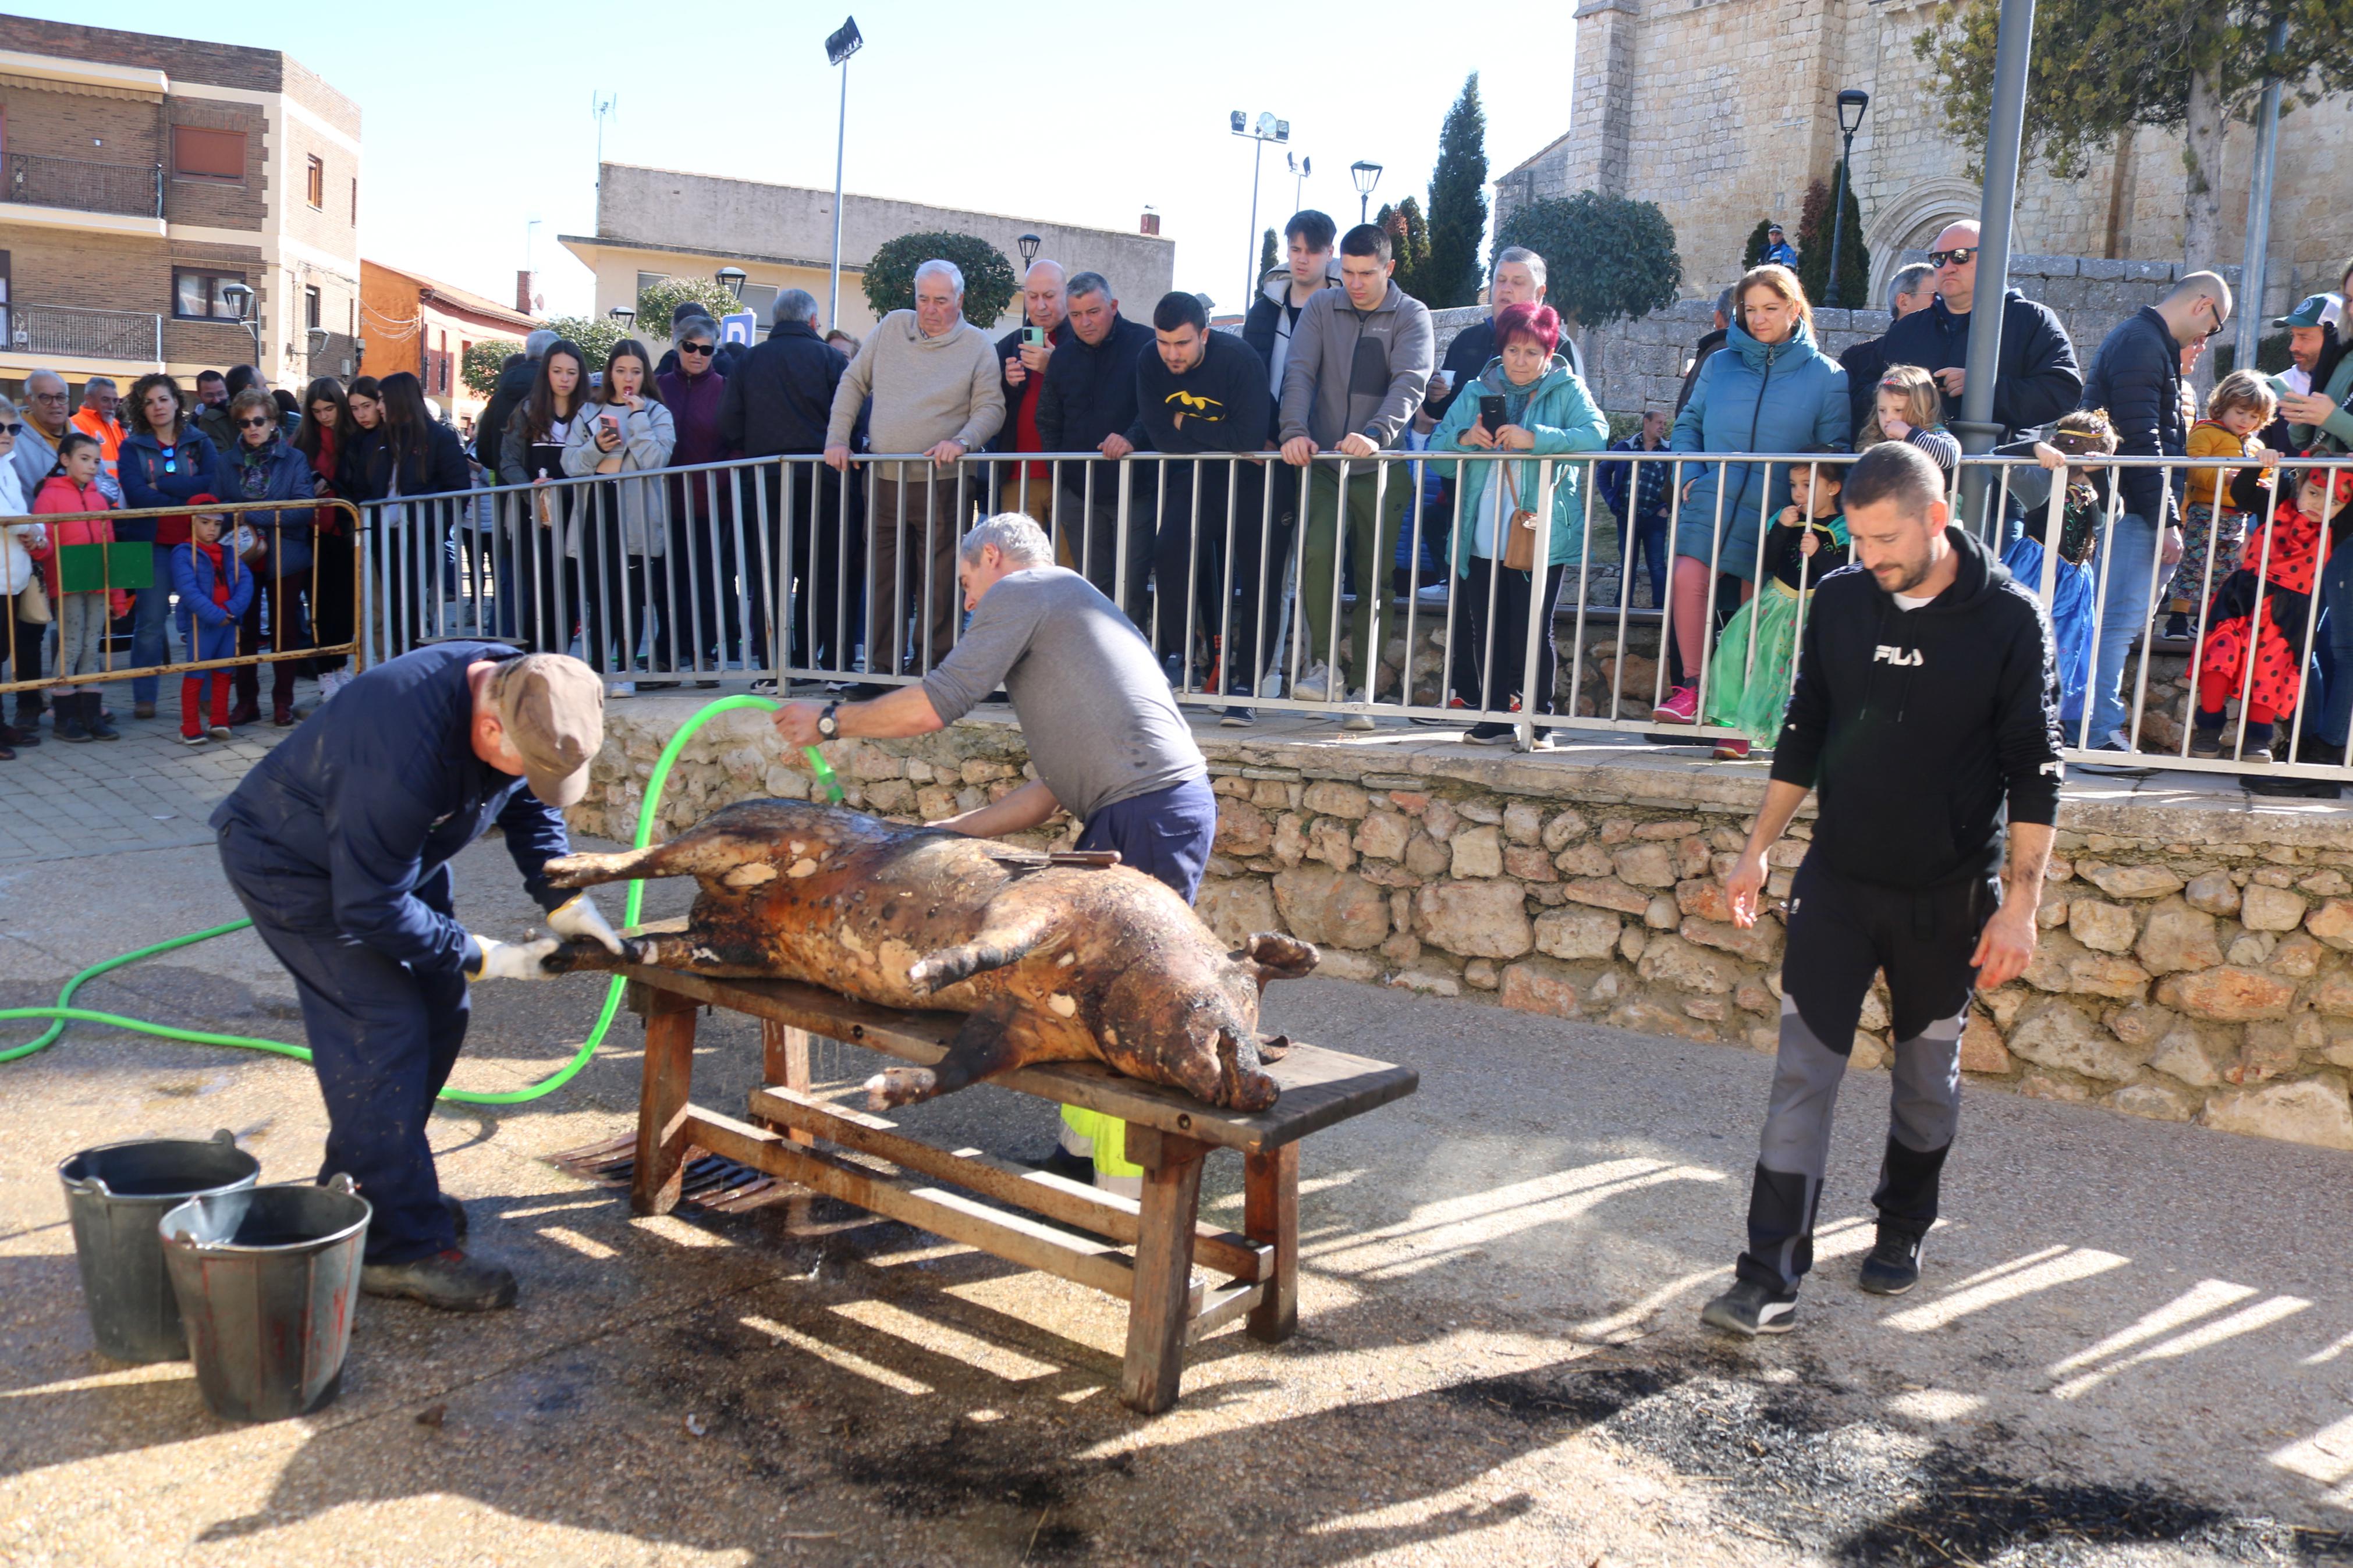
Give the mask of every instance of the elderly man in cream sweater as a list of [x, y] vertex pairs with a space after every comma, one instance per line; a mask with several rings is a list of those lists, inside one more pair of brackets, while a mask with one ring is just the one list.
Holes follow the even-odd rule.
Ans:
[[[958, 534], [978, 491], [959, 506], [958, 460], [996, 435], [1006, 416], [999, 366], [988, 338], [963, 317], [964, 278], [953, 262], [934, 258], [916, 269], [914, 310], [892, 310], [869, 333], [835, 391], [824, 457], [828, 466], [848, 469], [850, 432], [871, 396], [870, 437], [874, 453], [905, 458], [920, 454], [929, 465], [904, 461], [871, 464], [868, 490], [870, 603], [866, 642], [869, 674], [925, 673], [944, 656], [954, 638]], [[920, 605], [913, 645], [906, 637], [910, 609]]]

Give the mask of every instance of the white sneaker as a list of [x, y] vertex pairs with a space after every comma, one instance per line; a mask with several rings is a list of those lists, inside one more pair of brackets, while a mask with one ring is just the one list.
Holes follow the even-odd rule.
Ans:
[[634, 698], [637, 693], [636, 684], [632, 679], [609, 682], [607, 689], [607, 699], [624, 699]]
[[1428, 605], [1443, 605], [1447, 602], [1450, 589], [1448, 584], [1440, 583], [1424, 585], [1417, 591], [1416, 598], [1419, 603]]
[[[1343, 730], [1356, 731], [1369, 731], [1375, 728], [1375, 721], [1369, 714], [1358, 712], [1351, 712], [1343, 716], [1340, 726]], [[1347, 700], [1352, 703], [1365, 703], [1369, 700], [1366, 689], [1359, 688], [1348, 695]]]
[[1330, 700], [1336, 683], [1328, 666], [1321, 660], [1313, 662], [1293, 684], [1292, 695], [1298, 700], [1316, 701]]

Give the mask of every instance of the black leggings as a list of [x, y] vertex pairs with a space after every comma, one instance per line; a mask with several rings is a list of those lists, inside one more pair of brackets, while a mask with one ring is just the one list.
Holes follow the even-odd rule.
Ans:
[[1999, 883], [1990, 876], [1926, 889], [1887, 889], [1831, 874], [1809, 855], [1791, 885], [1777, 1065], [1752, 1191], [1748, 1248], [1737, 1260], [1738, 1276], [1780, 1293], [1793, 1292], [1811, 1264], [1813, 1234], [1837, 1091], [1848, 1064], [1864, 998], [1879, 971], [1887, 975], [1894, 1038], [1891, 1124], [1874, 1200], [1882, 1229], [1918, 1238], [1936, 1219], [1941, 1169], [1957, 1127], [1960, 1084], [1959, 1038], [1976, 982], [1971, 959], [1984, 925], [2000, 903]]
[[1474, 555], [1468, 560], [1469, 576], [1459, 581], [1458, 591], [1466, 605], [1470, 628], [1469, 669], [1485, 672], [1472, 700], [1477, 708], [1505, 710], [1515, 696], [1523, 700], [1523, 711], [1535, 714], [1553, 713], [1557, 652], [1553, 637], [1556, 608], [1568, 568], [1564, 563], [1548, 565], [1541, 604], [1536, 607], [1538, 643], [1534, 671], [1533, 696], [1528, 692], [1526, 644], [1531, 613], [1532, 573], [1495, 569], [1492, 561]]

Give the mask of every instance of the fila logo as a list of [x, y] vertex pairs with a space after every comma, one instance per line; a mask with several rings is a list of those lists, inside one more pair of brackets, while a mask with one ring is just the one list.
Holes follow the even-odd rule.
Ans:
[[1896, 667], [1922, 667], [1926, 663], [1921, 649], [1904, 650], [1885, 645], [1878, 645], [1874, 650], [1873, 662], [1884, 662]]

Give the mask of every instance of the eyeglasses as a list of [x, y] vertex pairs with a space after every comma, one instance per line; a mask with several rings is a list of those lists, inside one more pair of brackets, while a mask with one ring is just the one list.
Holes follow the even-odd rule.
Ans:
[[2214, 317], [2213, 324], [2205, 335], [2209, 339], [2218, 335], [2224, 330], [2229, 319], [2228, 313], [2223, 310], [2218, 300], [2210, 299], [2209, 302], [2212, 307]]
[[709, 356], [714, 353], [713, 345], [707, 343], [686, 343], [680, 345], [679, 352], [682, 354], [691, 354], [701, 356]]
[[1946, 250], [1928, 252], [1926, 258], [1931, 265], [1941, 268], [1948, 264], [1956, 267], [1966, 266], [1975, 258], [1979, 252], [1980, 247], [1965, 247]]
[[55, 393], [30, 393], [30, 401], [47, 403], [62, 403], [67, 401], [67, 394], [60, 392]]
[[268, 428], [278, 422], [265, 416], [238, 419], [237, 424], [240, 428], [250, 429]]

